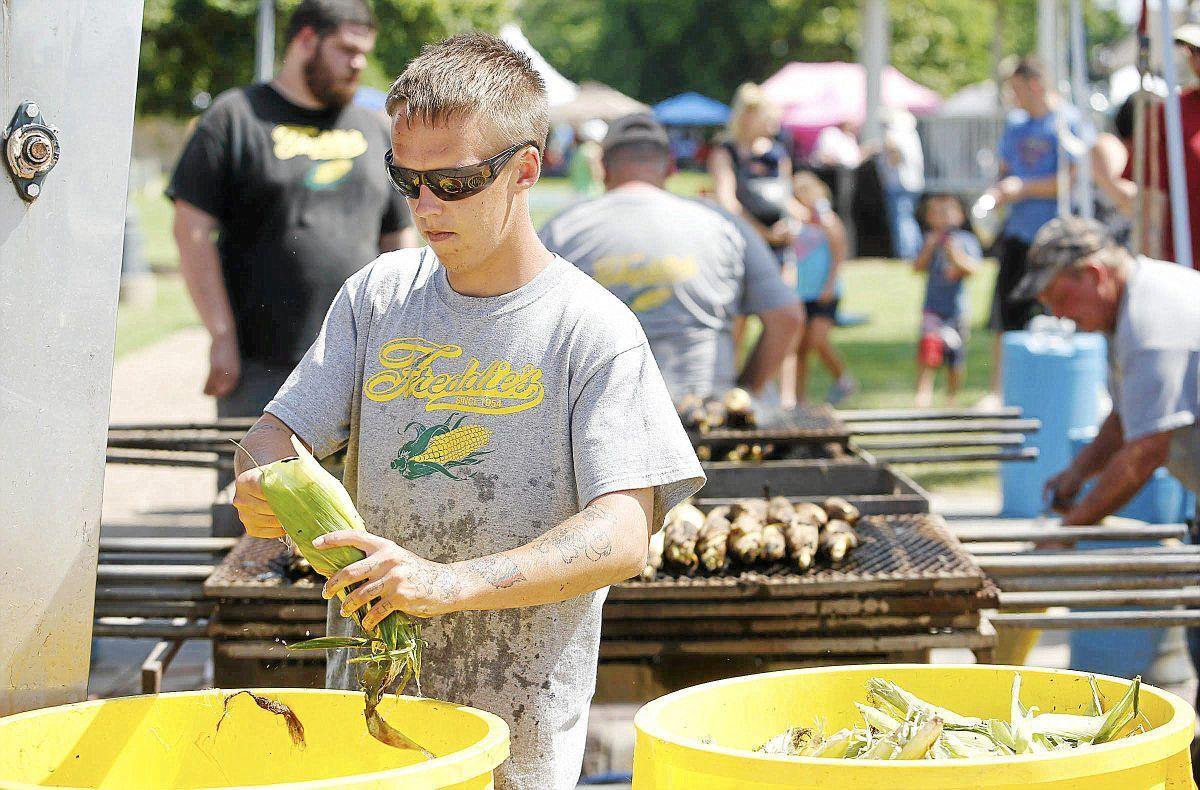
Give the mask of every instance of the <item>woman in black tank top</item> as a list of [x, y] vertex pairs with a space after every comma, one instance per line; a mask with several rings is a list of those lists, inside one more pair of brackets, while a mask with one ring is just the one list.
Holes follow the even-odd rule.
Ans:
[[793, 240], [788, 221], [793, 200], [791, 181], [792, 171], [790, 157], [776, 138], [779, 128], [779, 112], [757, 85], [746, 83], [737, 91], [727, 129], [727, 138], [720, 147], [715, 149], [709, 159], [709, 170], [713, 177], [717, 201], [727, 210], [740, 215], [752, 224], [780, 257]]

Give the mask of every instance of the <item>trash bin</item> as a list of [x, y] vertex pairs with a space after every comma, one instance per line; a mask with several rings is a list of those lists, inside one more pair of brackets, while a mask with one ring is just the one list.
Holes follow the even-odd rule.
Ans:
[[1025, 447], [1038, 447], [1039, 455], [1035, 461], [1001, 464], [1002, 517], [1033, 518], [1043, 511], [1042, 489], [1047, 479], [1066, 467], [1072, 456], [1070, 433], [1075, 430], [1093, 427], [1098, 423], [1106, 393], [1107, 368], [1105, 339], [1101, 334], [1060, 331], [1038, 331], [1007, 332], [1002, 339], [1002, 388], [1005, 404], [1022, 408], [1023, 416], [1041, 420], [1041, 431], [1026, 436]]

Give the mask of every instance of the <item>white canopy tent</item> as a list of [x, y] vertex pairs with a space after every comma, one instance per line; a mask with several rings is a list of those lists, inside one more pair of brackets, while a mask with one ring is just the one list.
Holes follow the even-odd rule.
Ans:
[[499, 35], [508, 45], [528, 56], [534, 67], [542, 77], [546, 84], [549, 106], [552, 108], [564, 105], [576, 99], [579, 93], [579, 87], [560, 73], [532, 46], [517, 24], [509, 23], [500, 28]]

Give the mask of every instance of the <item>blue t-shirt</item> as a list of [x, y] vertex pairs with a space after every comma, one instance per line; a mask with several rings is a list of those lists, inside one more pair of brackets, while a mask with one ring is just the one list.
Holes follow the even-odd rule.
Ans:
[[[1027, 180], [1037, 180], [1053, 176], [1057, 173], [1059, 149], [1056, 132], [1057, 114], [1063, 112], [1068, 130], [1085, 141], [1091, 135], [1076, 110], [1068, 105], [1064, 105], [1038, 118], [1032, 118], [1025, 111], [1015, 110], [1008, 116], [999, 146], [999, 154], [1008, 174]], [[1044, 224], [1057, 215], [1057, 201], [1052, 198], [1024, 199], [1012, 204], [1004, 235], [1029, 243]], [[1064, 154], [1072, 163], [1076, 159], [1064, 150]]]
[[[798, 274], [797, 291], [802, 301], [807, 302], [819, 300], [833, 264], [833, 254], [826, 233], [820, 225], [805, 223], [796, 234], [793, 243]], [[835, 283], [835, 295], [841, 296], [841, 285], [840, 280]]]
[[[946, 320], [960, 320], [966, 317], [968, 310], [967, 295], [963, 279], [952, 280], [947, 275], [952, 265], [944, 248], [940, 247], [934, 252], [929, 264], [923, 311], [933, 313]], [[964, 230], [951, 231], [951, 240], [967, 255], [978, 260], [982, 258], [982, 251], [979, 243], [974, 234]]]

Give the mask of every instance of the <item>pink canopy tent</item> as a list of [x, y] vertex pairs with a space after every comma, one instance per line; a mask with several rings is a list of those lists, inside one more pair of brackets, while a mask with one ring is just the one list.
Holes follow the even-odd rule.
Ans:
[[[865, 69], [861, 64], [840, 62], [793, 62], [786, 65], [762, 84], [765, 93], [783, 109], [782, 124], [795, 138], [799, 149], [808, 150], [821, 129], [848, 121], [861, 126], [865, 117], [866, 87]], [[881, 92], [885, 106], [907, 109], [916, 115], [936, 110], [941, 100], [937, 93], [908, 78], [892, 66], [887, 66], [882, 73]]]

